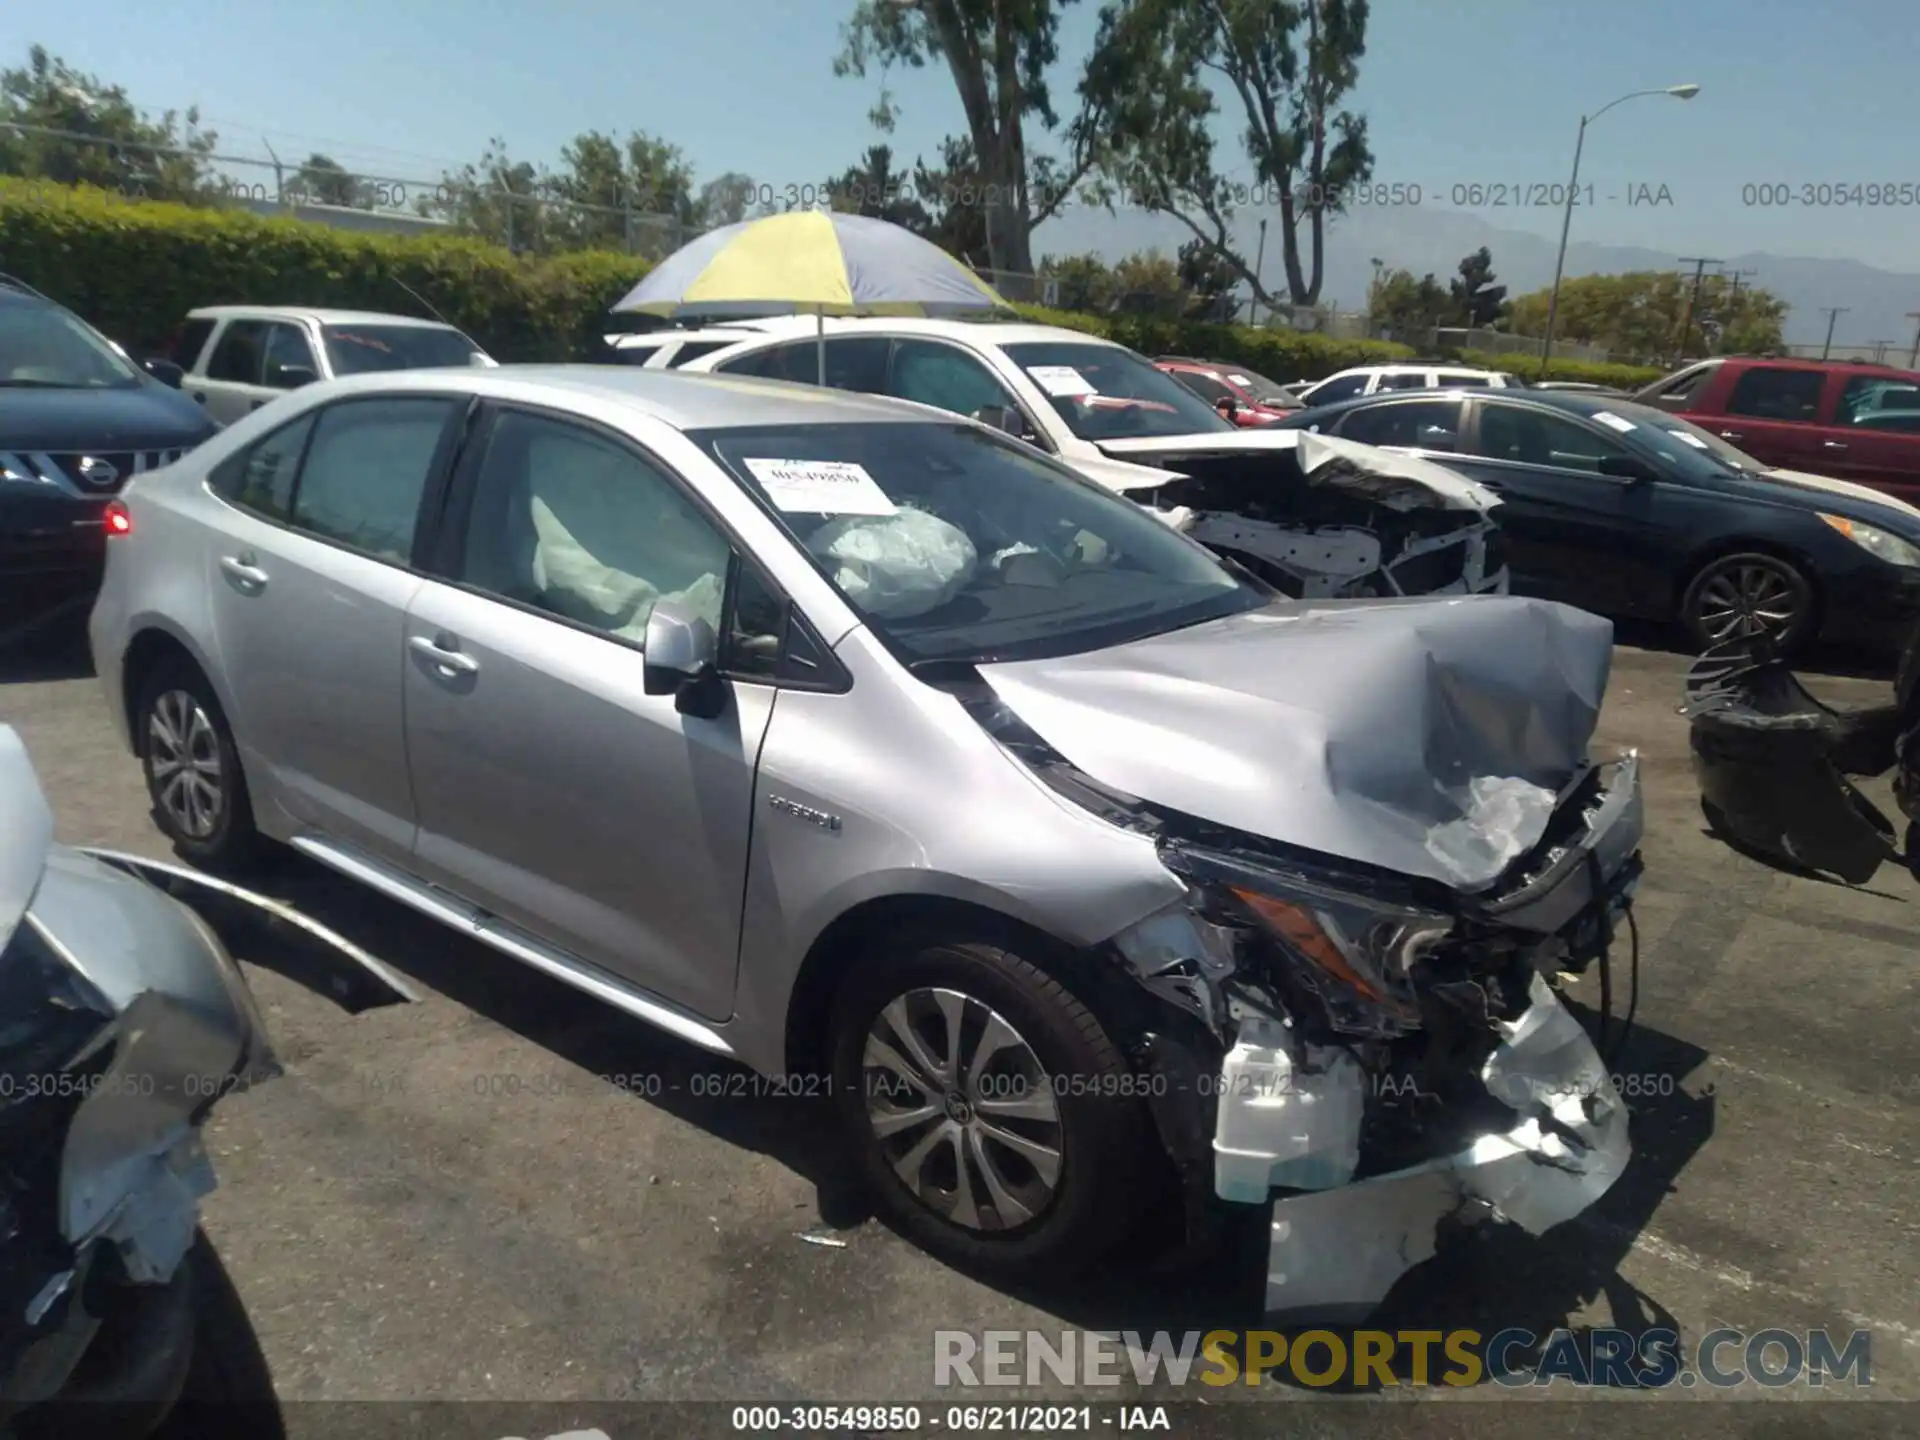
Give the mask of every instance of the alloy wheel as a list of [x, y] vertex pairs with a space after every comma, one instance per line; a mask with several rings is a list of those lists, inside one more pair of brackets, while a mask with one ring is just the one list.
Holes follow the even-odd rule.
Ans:
[[1694, 607], [1700, 629], [1713, 644], [1749, 635], [1765, 635], [1778, 642], [1792, 630], [1799, 617], [1799, 599], [1793, 579], [1777, 566], [1761, 561], [1745, 561], [1716, 570], [1701, 584]]
[[1054, 1083], [1031, 1046], [1008, 1020], [984, 1003], [952, 988], [921, 988], [897, 996], [880, 1010], [869, 1027], [863, 1054], [866, 1115], [884, 1158], [904, 1186], [932, 1211], [959, 1227], [982, 1232], [1010, 1231], [1037, 1219], [1051, 1206], [1062, 1180], [1063, 1131]]
[[214, 834], [224, 814], [227, 790], [216, 729], [204, 706], [190, 693], [176, 688], [158, 695], [149, 712], [147, 728], [148, 773], [155, 800], [179, 834], [193, 840], [206, 840]]

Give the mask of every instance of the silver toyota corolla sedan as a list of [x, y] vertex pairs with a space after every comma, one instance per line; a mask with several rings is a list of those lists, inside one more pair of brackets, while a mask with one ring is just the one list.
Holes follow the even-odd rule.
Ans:
[[772, 382], [604, 367], [388, 373], [309, 387], [270, 404], [168, 469], [135, 479], [108, 517], [110, 561], [90, 633], [112, 715], [145, 768], [157, 821], [187, 860], [218, 868], [285, 845], [689, 1042], [841, 1107], [857, 1164], [884, 1216], [940, 1255], [1010, 1274], [1085, 1261], [1117, 1245], [1146, 1203], [1181, 1181], [1192, 1211], [1271, 1206], [1270, 1307], [1345, 1314], [1373, 1305], [1454, 1215], [1544, 1228], [1591, 1205], [1627, 1162], [1626, 1111], [1554, 978], [1606, 959], [1640, 868], [1638, 766], [1588, 754], [1612, 645], [1607, 622], [1559, 605], [1510, 597], [1286, 601], [1141, 509], [987, 427], [910, 404]]

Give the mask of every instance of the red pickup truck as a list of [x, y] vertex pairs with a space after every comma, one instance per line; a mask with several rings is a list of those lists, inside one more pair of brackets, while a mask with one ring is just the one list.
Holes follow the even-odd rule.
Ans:
[[1681, 370], [1636, 393], [1634, 400], [1677, 414], [1712, 431], [1769, 466], [1859, 482], [1911, 502], [1920, 501], [1920, 373], [1871, 364], [1731, 357], [1704, 361]]

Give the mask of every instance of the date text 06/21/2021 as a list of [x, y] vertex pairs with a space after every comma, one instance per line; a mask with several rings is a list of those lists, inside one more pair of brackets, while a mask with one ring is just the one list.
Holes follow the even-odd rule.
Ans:
[[[1626, 181], [1600, 185], [1491, 179], [1430, 185], [1417, 182], [1365, 181], [1336, 186], [1299, 182], [1284, 188], [1270, 183], [1223, 182], [1221, 201], [1232, 208], [1277, 209], [1289, 204], [1297, 214], [1316, 207], [1329, 209], [1404, 208], [1429, 205], [1459, 209], [1563, 208], [1569, 201], [1578, 206], [1610, 205], [1673, 207], [1676, 201], [1670, 186], [1661, 181]], [[833, 204], [878, 208], [915, 203], [938, 210], [992, 207], [999, 202], [1001, 186], [970, 181], [920, 184], [905, 180], [881, 184], [762, 186], [764, 204], [791, 209]], [[1164, 198], [1125, 190], [1103, 194], [1028, 197], [1035, 209], [1059, 210], [1075, 204], [1129, 211], [1153, 211], [1167, 208]]]

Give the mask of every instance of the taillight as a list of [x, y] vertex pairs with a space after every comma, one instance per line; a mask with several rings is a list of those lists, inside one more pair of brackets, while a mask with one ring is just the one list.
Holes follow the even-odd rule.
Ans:
[[108, 501], [104, 514], [104, 523], [107, 536], [122, 536], [130, 534], [132, 527], [131, 515], [125, 504], [118, 500]]

